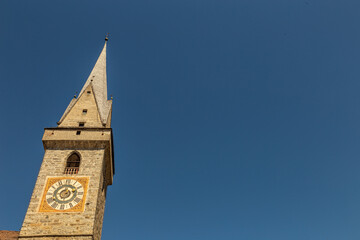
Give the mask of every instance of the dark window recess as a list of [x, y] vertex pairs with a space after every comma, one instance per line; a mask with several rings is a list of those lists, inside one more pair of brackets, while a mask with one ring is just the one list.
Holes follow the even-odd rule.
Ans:
[[80, 122], [79, 125], [79, 127], [84, 127], [85, 123], [84, 122]]
[[77, 131], [76, 134], [76, 135], [80, 135], [81, 133], [81, 131]]
[[83, 114], [87, 114], [87, 109], [83, 109]]
[[80, 157], [77, 153], [73, 153], [67, 160], [67, 161], [64, 173], [67, 174], [77, 174], [79, 170], [80, 162]]
[[90, 94], [91, 92], [92, 91], [87, 91], [87, 94]]

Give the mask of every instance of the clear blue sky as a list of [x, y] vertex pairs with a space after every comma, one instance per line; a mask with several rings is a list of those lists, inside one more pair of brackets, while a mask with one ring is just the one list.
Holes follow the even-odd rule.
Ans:
[[74, 94], [81, 89], [101, 50], [105, 32], [111, 32], [108, 48], [108, 92], [114, 96], [113, 119], [116, 171], [114, 185], [109, 187], [102, 239], [151, 240], [355, 240], [360, 239], [360, 49], [360, 0], [199, 0], [35, 1], [18, 1], [2, 0], [0, 4], [0, 62], [1, 84], [0, 152], [1, 156], [0, 181], [0, 229], [15, 231], [20, 229], [43, 156], [42, 137], [44, 127], [54, 127]]

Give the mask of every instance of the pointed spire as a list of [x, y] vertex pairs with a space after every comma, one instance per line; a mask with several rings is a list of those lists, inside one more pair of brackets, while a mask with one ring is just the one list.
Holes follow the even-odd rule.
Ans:
[[96, 100], [99, 110], [101, 119], [104, 124], [108, 115], [108, 111], [107, 86], [106, 63], [106, 52], [107, 40], [105, 40], [105, 43], [102, 51], [95, 65], [88, 78], [81, 91], [80, 92], [79, 96], [81, 96], [85, 90], [88, 86], [88, 85], [92, 84], [92, 85]]
[[71, 102], [59, 122], [60, 124], [67, 114], [72, 108], [84, 92], [86, 88], [90, 85], [92, 86], [95, 97], [96, 102], [102, 123], [105, 125], [107, 121], [111, 107], [111, 102], [113, 101], [107, 99], [107, 86], [106, 63], [106, 50], [108, 38], [108, 34], [105, 39], [105, 43], [99, 57], [88, 78], [80, 92], [77, 99], [72, 99], [75, 100]]

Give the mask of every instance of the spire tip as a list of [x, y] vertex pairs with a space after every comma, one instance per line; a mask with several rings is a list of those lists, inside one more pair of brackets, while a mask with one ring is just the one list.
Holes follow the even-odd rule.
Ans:
[[105, 41], [108, 41], [109, 37], [109, 33], [107, 33], [105, 37]]

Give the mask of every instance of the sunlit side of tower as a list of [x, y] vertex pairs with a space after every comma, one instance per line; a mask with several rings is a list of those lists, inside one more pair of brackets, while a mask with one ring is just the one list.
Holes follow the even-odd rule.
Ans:
[[107, 37], [104, 47], [96, 63], [78, 97], [74, 97], [65, 111], [56, 128], [46, 128], [42, 140], [45, 151], [43, 159], [27, 212], [20, 232], [19, 239], [31, 239], [38, 240], [57, 239], [61, 240], [76, 239], [87, 240], [100, 239], [104, 214], [107, 186], [113, 184], [114, 165], [113, 142], [111, 124], [112, 100], [107, 99], [106, 55]]

